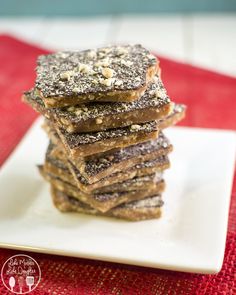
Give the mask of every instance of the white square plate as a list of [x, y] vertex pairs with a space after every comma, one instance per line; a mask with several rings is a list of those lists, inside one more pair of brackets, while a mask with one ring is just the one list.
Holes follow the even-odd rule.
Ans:
[[1, 170], [0, 181], [0, 246], [15, 249], [88, 258], [174, 270], [204, 273], [214, 273], [219, 271], [222, 265], [227, 228], [228, 213], [234, 168], [236, 141], [235, 132], [188, 128], [171, 128], [165, 132], [171, 140], [175, 149], [171, 155], [172, 167], [166, 172], [167, 190], [164, 194], [164, 202], [163, 215], [162, 219], [138, 222], [129, 222], [110, 218], [98, 217], [73, 213], [63, 214], [57, 211], [53, 206], [50, 198], [48, 186], [41, 178], [35, 166], [37, 163], [42, 163], [47, 144], [46, 136], [40, 127], [41, 120], [38, 120], [25, 137]]

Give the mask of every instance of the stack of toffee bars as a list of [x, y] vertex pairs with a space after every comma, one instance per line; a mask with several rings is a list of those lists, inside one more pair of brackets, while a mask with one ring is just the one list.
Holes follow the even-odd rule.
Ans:
[[172, 150], [172, 146], [162, 130], [173, 125], [182, 119], [185, 113], [185, 106], [172, 103], [167, 94], [160, 77], [160, 69], [158, 60], [147, 50], [140, 45], [113, 46], [77, 52], [60, 52], [38, 57], [37, 77], [34, 89], [27, 92], [23, 95], [23, 100], [44, 116], [45, 120], [43, 127], [50, 139], [44, 165], [39, 166], [40, 173], [51, 184], [51, 193], [54, 204], [61, 211], [65, 212], [70, 211], [122, 218], [130, 220], [141, 220], [155, 218], [160, 216], [163, 203], [161, 195], [165, 188], [163, 173], [170, 166], [168, 155]]

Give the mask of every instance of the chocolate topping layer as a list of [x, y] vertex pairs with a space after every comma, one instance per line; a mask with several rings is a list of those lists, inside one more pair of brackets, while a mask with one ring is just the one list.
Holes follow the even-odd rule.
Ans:
[[95, 102], [90, 104], [82, 105], [71, 106], [62, 108], [56, 108], [46, 109], [42, 100], [38, 94], [33, 89], [25, 93], [29, 102], [35, 102], [38, 106], [38, 110], [42, 113], [47, 112], [58, 117], [66, 119], [71, 122], [75, 123], [109, 115], [131, 112], [135, 110], [140, 110], [153, 107], [160, 107], [171, 102], [162, 83], [159, 77], [156, 75], [154, 80], [148, 87], [143, 96], [141, 96], [138, 100], [131, 102], [103, 102], [99, 103]]
[[117, 163], [142, 155], [145, 155], [153, 152], [161, 148], [167, 149], [170, 147], [170, 143], [168, 139], [164, 135], [162, 132], [160, 132], [158, 138], [154, 140], [141, 143], [123, 148], [110, 153], [102, 154], [99, 157], [86, 160], [84, 160], [84, 171], [90, 176], [95, 175]]
[[[92, 198], [100, 202], [105, 202], [114, 199], [120, 198], [128, 193], [131, 194], [137, 192], [133, 190], [127, 191], [123, 190], [125, 191], [102, 192], [98, 192], [89, 194]], [[82, 192], [76, 187], [72, 184], [63, 180], [59, 177], [53, 175], [49, 173], [46, 173], [47, 180], [50, 182], [53, 180], [56, 180], [63, 184], [69, 185], [70, 187], [76, 191], [78, 191], [78, 195], [81, 194], [86, 195], [86, 194]], [[153, 180], [157, 183], [161, 181], [163, 181], [161, 176]], [[127, 180], [127, 184], [128, 186], [128, 182]], [[144, 176], [147, 177], [149, 176]]]
[[138, 124], [134, 124], [130, 126], [119, 128], [106, 130], [102, 131], [85, 133], [75, 133], [71, 134], [67, 132], [61, 128], [59, 128], [59, 132], [65, 137], [65, 141], [66, 141], [70, 148], [75, 148], [81, 145], [90, 144], [100, 141], [107, 140], [105, 139], [118, 138], [124, 136], [128, 136], [133, 134], [142, 133], [148, 133], [158, 131], [157, 125], [157, 121], [152, 121], [150, 122]]
[[[138, 164], [126, 170], [131, 172], [138, 169], [145, 168], [149, 168], [154, 167], [158, 164], [162, 165], [160, 164], [168, 163], [169, 161], [167, 156], [161, 156], [154, 160], [146, 161], [140, 164]], [[70, 162], [79, 181], [85, 185], [88, 185], [89, 183], [81, 174], [79, 170]], [[103, 181], [101, 180], [105, 179], [109, 180], [109, 177], [115, 177], [115, 176], [120, 174], [122, 172], [116, 172], [112, 174], [111, 175], [101, 179], [98, 181]]]
[[159, 77], [155, 77], [155, 81], [150, 84], [147, 89], [143, 96], [137, 100], [132, 102], [122, 102], [94, 103], [87, 105], [80, 105], [53, 109], [53, 112], [55, 112], [55, 115], [62, 118], [66, 118], [69, 122], [77, 123], [81, 121], [85, 121], [91, 119], [98, 118], [102, 118], [106, 116], [115, 114], [131, 112], [135, 110], [140, 110], [148, 108], [155, 107], [159, 108], [171, 102], [166, 93], [166, 91]]
[[[157, 182], [161, 180], [163, 176], [163, 172], [157, 172], [155, 173], [143, 176], [133, 177], [135, 178], [130, 179], [120, 182], [112, 184], [108, 186], [107, 187], [107, 191], [115, 191], [119, 189], [119, 191], [128, 191], [130, 190], [129, 187], [135, 185], [141, 189], [143, 188], [141, 188], [145, 182], [149, 183], [153, 182]], [[96, 190], [99, 191], [99, 190], [100, 189]]]
[[[155, 196], [148, 197], [142, 200], [133, 201], [129, 203], [122, 204], [110, 210], [112, 212], [113, 210], [122, 209], [126, 209], [126, 208], [130, 210], [140, 208], [144, 208], [159, 207], [163, 206], [164, 203], [161, 198], [161, 195], [153, 195]], [[87, 207], [90, 208], [90, 206], [86, 204], [71, 196], [65, 194], [59, 191], [56, 192], [61, 195], [66, 200], [72, 204], [83, 208]]]
[[156, 58], [147, 50], [140, 45], [128, 45], [124, 46], [117, 46], [105, 47], [92, 50], [78, 51], [68, 51], [39, 56], [38, 60], [36, 86], [45, 98], [56, 97], [68, 97], [94, 93], [104, 93], [114, 91], [119, 91], [134, 90], [140, 88], [146, 84], [146, 76], [148, 68], [157, 64]]
[[[163, 172], [157, 172], [148, 175], [140, 176], [120, 182], [109, 185], [100, 189], [98, 189], [91, 193], [92, 194], [98, 194], [114, 192], [124, 192], [131, 191], [130, 186], [134, 186], [140, 189], [144, 189], [142, 188], [145, 183], [156, 183], [162, 180], [163, 178]], [[74, 184], [69, 182], [62, 179], [58, 176], [54, 174], [47, 172], [43, 172], [43, 168], [44, 169], [42, 165], [39, 165], [39, 170], [42, 170], [41, 174], [46, 174], [49, 178], [57, 180], [62, 182], [74, 188], [72, 189], [78, 190], [78, 189]]]
[[[70, 174], [70, 171], [66, 164], [63, 161], [51, 156], [50, 152], [51, 152], [53, 148], [53, 144], [51, 142], [48, 147], [48, 149], [46, 153], [46, 161], [47, 161], [57, 167], [65, 171], [65, 172]], [[167, 163], [168, 161], [168, 157], [166, 156], [161, 156], [154, 160], [148, 161], [146, 161], [140, 164], [138, 164], [128, 169], [127, 171], [132, 171], [137, 169], [153, 167], [159, 163], [161, 164], [163, 163]], [[81, 183], [85, 185], [89, 185], [89, 182], [83, 177], [78, 169], [70, 162], [71, 166], [72, 166], [77, 178]], [[121, 172], [117, 172], [115, 173], [114, 173], [109, 176], [105, 177], [106, 178], [99, 180], [101, 181], [105, 179], [109, 180], [109, 177], [113, 177], [119, 174]], [[138, 180], [138, 178], [135, 179]]]

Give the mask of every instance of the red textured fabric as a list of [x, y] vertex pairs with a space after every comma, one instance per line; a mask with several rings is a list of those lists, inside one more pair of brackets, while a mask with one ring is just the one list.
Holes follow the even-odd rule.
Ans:
[[[32, 257], [38, 261], [42, 271], [42, 279], [36, 291], [30, 293], [36, 295], [44, 295], [48, 294], [61, 295], [96, 294], [175, 294], [179, 295], [196, 294], [223, 294], [236, 294], [236, 179], [235, 177], [233, 188], [225, 256], [221, 272], [216, 275], [198, 275], [116, 264], [112, 263], [31, 253]], [[236, 79], [187, 65], [161, 58], [161, 63], [164, 82], [173, 101], [186, 103], [188, 107], [187, 117], [181, 124], [186, 126], [236, 129]], [[34, 70], [36, 56], [48, 52], [7, 36], [0, 36], [0, 155], [0, 165], [6, 159], [37, 116], [32, 110], [20, 101], [21, 93], [32, 86], [35, 78]], [[9, 257], [15, 254], [19, 254], [19, 251], [0, 249], [0, 268]], [[0, 295], [11, 294], [5, 288], [0, 281]]]

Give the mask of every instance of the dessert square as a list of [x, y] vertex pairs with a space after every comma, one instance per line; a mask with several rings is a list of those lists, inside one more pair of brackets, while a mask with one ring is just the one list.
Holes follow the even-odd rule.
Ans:
[[52, 199], [56, 208], [62, 212], [75, 212], [95, 215], [113, 217], [120, 218], [132, 221], [147, 220], [145, 219], [159, 218], [161, 215], [161, 207], [163, 206], [163, 202], [160, 195], [154, 195], [145, 199], [131, 202], [130, 203], [122, 204], [104, 213], [101, 212], [84, 203], [73, 197], [69, 195], [57, 190], [52, 186], [51, 191]]
[[122, 46], [114, 46], [82, 51], [65, 51], [41, 56], [38, 58], [37, 75], [35, 87], [47, 108], [69, 106], [94, 101], [123, 101], [127, 102], [136, 100], [143, 94], [149, 82], [152, 80], [158, 69], [158, 63], [156, 58], [146, 49], [140, 45], [126, 45]]
[[[74, 133], [72, 134], [67, 132], [63, 129], [59, 128], [48, 121], [45, 123], [44, 128], [53, 142], [58, 145], [62, 143], [68, 155], [73, 161], [77, 161], [77, 159], [100, 153], [104, 153], [117, 148], [124, 148], [128, 146], [155, 139], [158, 137], [159, 131], [173, 125], [180, 121], [185, 115], [185, 105], [173, 105], [173, 109], [169, 115], [162, 119], [154, 121], [138, 124], [133, 124], [129, 126], [106, 130], [97, 132], [79, 133]], [[60, 140], [57, 139], [59, 135]]]
[[44, 178], [52, 185], [58, 190], [68, 194], [81, 201], [102, 212], [106, 212], [112, 208], [124, 203], [130, 202], [134, 200], [139, 200], [155, 194], [158, 194], [163, 192], [165, 188], [165, 183], [162, 178], [155, 181], [154, 185], [147, 189], [141, 190], [142, 189], [137, 190], [121, 191], [117, 192], [113, 192], [93, 193], [87, 194], [79, 190], [75, 187], [69, 183], [65, 182], [59, 178], [56, 178], [48, 174], [41, 172]]
[[65, 130], [54, 125], [55, 128], [68, 154], [72, 159], [76, 159], [79, 157], [84, 157], [99, 153], [105, 152], [117, 148], [122, 148], [131, 145], [157, 138], [159, 132], [158, 125], [157, 121], [148, 122], [139, 124], [134, 124], [126, 127], [122, 127], [118, 128], [95, 132], [83, 133], [74, 133], [72, 134], [65, 131]]
[[47, 118], [54, 122], [59, 127], [65, 130], [69, 133], [91, 132], [117, 128], [126, 126], [160, 119], [167, 116], [171, 110], [171, 105], [170, 100], [160, 79], [156, 75], [154, 81], [149, 84], [146, 91], [138, 100], [128, 103], [123, 102], [97, 103], [99, 102], [94, 103], [72, 106], [61, 108], [56, 108], [46, 109], [42, 100], [33, 90], [26, 92], [23, 96], [23, 100], [34, 108], [38, 112], [42, 113]]
[[[144, 176], [156, 173], [161, 173], [170, 166], [169, 160], [167, 156], [161, 156], [153, 160], [144, 162], [136, 165], [126, 170], [120, 172], [114, 173], [108, 176], [103, 178], [98, 181], [91, 184], [81, 175], [79, 171], [70, 161], [66, 161], [55, 157], [51, 151], [54, 145], [50, 144], [47, 151], [46, 156], [44, 167], [44, 170], [46, 173], [54, 175], [60, 178], [66, 182], [72, 183], [73, 185], [78, 187], [78, 189], [86, 193], [90, 193], [95, 191], [99, 191], [100, 193], [103, 188], [106, 192], [110, 188], [104, 188], [114, 184], [118, 183], [138, 177]], [[73, 179], [70, 177], [73, 176]]]

